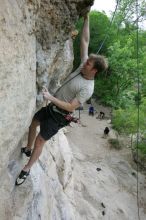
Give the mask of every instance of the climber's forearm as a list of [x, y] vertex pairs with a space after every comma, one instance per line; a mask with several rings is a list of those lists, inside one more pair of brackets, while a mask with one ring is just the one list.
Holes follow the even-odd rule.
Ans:
[[81, 60], [84, 62], [88, 57], [88, 49], [90, 37], [89, 24], [89, 15], [87, 14], [88, 15], [84, 16], [84, 22], [82, 30], [81, 39], [80, 48], [80, 52]]
[[53, 96], [48, 92], [47, 88], [44, 87], [43, 92], [43, 98], [44, 96], [45, 100], [49, 100], [50, 101], [58, 107], [67, 111], [72, 112], [81, 105], [80, 104], [80, 103], [76, 98], [74, 99], [70, 102], [66, 102], [62, 101], [57, 98]]
[[53, 96], [49, 99], [49, 100], [58, 107], [67, 111], [72, 112], [77, 108], [81, 105], [80, 104], [79, 101], [75, 99], [74, 100], [73, 99], [71, 103], [62, 101]]

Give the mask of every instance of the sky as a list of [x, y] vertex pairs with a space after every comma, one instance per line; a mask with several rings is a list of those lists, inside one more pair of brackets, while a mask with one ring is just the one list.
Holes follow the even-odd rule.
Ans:
[[[113, 12], [114, 12], [116, 5], [116, 0], [95, 0], [94, 3], [94, 4], [91, 9], [91, 10], [104, 11], [106, 11], [104, 12], [108, 15], [106, 16], [110, 16], [112, 11]], [[145, 31], [146, 29], [146, 21], [145, 21], [142, 23], [138, 25], [143, 28]]]
[[94, 4], [91, 9], [91, 10], [95, 10], [94, 9], [98, 11], [106, 11], [104, 12], [108, 15], [112, 14], [109, 12], [113, 12], [115, 10], [116, 2], [115, 0], [95, 0], [94, 3]]

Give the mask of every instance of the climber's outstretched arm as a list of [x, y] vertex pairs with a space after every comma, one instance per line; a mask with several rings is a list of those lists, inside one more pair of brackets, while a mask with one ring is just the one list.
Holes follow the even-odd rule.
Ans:
[[81, 62], [85, 62], [87, 60], [88, 56], [88, 49], [90, 38], [89, 23], [89, 16], [88, 14], [84, 16], [84, 22], [81, 35], [80, 51]]

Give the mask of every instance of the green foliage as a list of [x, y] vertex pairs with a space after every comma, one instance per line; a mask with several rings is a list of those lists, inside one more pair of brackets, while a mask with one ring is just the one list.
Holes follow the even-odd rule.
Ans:
[[[140, 141], [138, 145], [138, 148], [142, 154], [143, 155], [145, 155], [146, 157], [146, 137], [145, 140]], [[136, 149], [136, 146], [135, 147]]]
[[[140, 105], [138, 110], [138, 107], [136, 105], [132, 105], [128, 107], [130, 108], [123, 109], [119, 108], [118, 110], [114, 110], [113, 113], [112, 124], [113, 122], [113, 128], [120, 132], [121, 133], [129, 135], [131, 134], [135, 134], [139, 133], [139, 137], [138, 144], [139, 153], [141, 154], [141, 158], [143, 158], [143, 155], [146, 155], [146, 129], [145, 131], [146, 125], [146, 113], [145, 109], [146, 103], [146, 98], [142, 98], [141, 104]], [[135, 141], [135, 143], [134, 148], [136, 149], [137, 147], [136, 142], [138, 141]]]
[[[101, 102], [114, 108], [112, 121], [115, 129], [120, 132], [128, 135], [131, 134], [136, 134], [139, 128], [140, 133], [145, 138], [139, 142], [139, 148], [142, 153], [146, 154], [145, 142], [146, 138], [146, 134], [145, 130], [146, 126], [146, 47], [145, 43], [146, 35], [146, 31], [139, 29], [138, 34], [138, 42], [137, 39], [137, 33], [136, 20], [134, 15], [135, 13], [135, 1], [131, 0], [120, 0], [120, 6], [115, 18], [114, 22], [110, 28], [110, 20], [105, 13], [94, 11], [90, 13], [90, 38], [89, 53], [97, 53], [106, 35], [108, 37], [99, 53], [108, 57], [109, 63], [109, 68], [107, 72], [99, 75], [95, 82], [95, 87], [94, 96], [100, 99]], [[80, 62], [80, 33], [74, 41], [74, 53], [75, 57], [74, 68], [78, 66]], [[145, 6], [146, 2], [143, 0], [140, 1], [139, 14], [139, 19], [143, 20], [146, 14], [145, 12], [146, 8]], [[77, 28], [81, 34], [82, 20], [77, 23]], [[139, 108], [139, 119], [138, 116], [138, 106]]]
[[[130, 30], [135, 25], [136, 21], [137, 21], [135, 16], [136, 12], [136, 2], [133, 0], [120, 0], [120, 1], [117, 13], [115, 18], [115, 22], [117, 26], [118, 27], [119, 27], [124, 24], [125, 28], [125, 29]], [[142, 0], [138, 2], [138, 9], [139, 19], [138, 17], [139, 22], [145, 20], [146, 18], [146, 4], [145, 0]]]
[[120, 140], [116, 139], [110, 138], [112, 139], [108, 139], [108, 141], [110, 145], [110, 147], [116, 149], [116, 150], [120, 150], [122, 147], [122, 146], [119, 141]]
[[141, 89], [143, 96], [145, 96], [146, 98], [146, 47], [144, 47], [142, 51], [141, 49], [140, 58], [140, 62], [139, 67], [141, 70], [141, 83], [140, 81], [141, 85]]
[[127, 90], [132, 88], [136, 78], [136, 61], [137, 60], [132, 57], [133, 53], [133, 47], [131, 47], [132, 42], [131, 39], [127, 39], [127, 43], [125, 43], [125, 47], [124, 45], [123, 47], [119, 41], [115, 42], [112, 46], [110, 46], [108, 50], [108, 54], [110, 66], [109, 75], [105, 76], [103, 75], [98, 78], [95, 83], [95, 95], [97, 95], [103, 102], [116, 108], [120, 106], [126, 107], [127, 103], [128, 99], [129, 100], [129, 104], [131, 104], [131, 100], [133, 100], [133, 96], [132, 98], [127, 94]]
[[[117, 24], [115, 20], [115, 25], [110, 26], [110, 21], [108, 17], [103, 13], [95, 11], [90, 12], [90, 38], [89, 53], [97, 53], [105, 36], [108, 34], [108, 37], [105, 42], [100, 52], [102, 54], [108, 57], [109, 61], [110, 68], [106, 74], [101, 74], [98, 78], [95, 83], [95, 89], [94, 96], [98, 97], [104, 104], [112, 106], [115, 108], [120, 108], [118, 107], [126, 108], [134, 102], [135, 93], [132, 97], [132, 91], [137, 94], [138, 75], [139, 73], [139, 80], [141, 87], [142, 92], [146, 95], [146, 81], [144, 76], [146, 75], [146, 49], [144, 48], [146, 35], [146, 31], [139, 31], [139, 41], [138, 68], [137, 67], [137, 51], [136, 30], [134, 24], [129, 24], [129, 29], [126, 27], [121, 27], [117, 30]], [[74, 64], [74, 70], [80, 63], [80, 33], [74, 41], [74, 53], [75, 57]], [[81, 34], [82, 21], [81, 18], [77, 24], [77, 28]], [[127, 2], [128, 6], [130, 4]], [[127, 24], [129, 21], [127, 19]]]
[[[122, 133], [130, 134], [134, 134], [137, 132], [138, 126], [139, 128], [141, 133], [144, 134], [145, 134], [146, 120], [146, 98], [144, 98], [142, 99], [142, 103], [139, 107], [139, 116], [138, 113], [138, 109], [136, 105], [132, 105], [127, 109], [123, 109], [119, 108], [119, 109], [113, 111], [113, 120], [112, 118], [113, 125], [115, 129]], [[138, 120], [138, 116], [139, 118], [139, 123]]]
[[113, 113], [113, 120], [112, 118], [113, 128], [116, 129], [119, 133], [132, 134], [133, 134], [137, 132], [137, 112], [132, 107], [127, 110], [125, 110], [120, 108], [118, 110], [114, 110]]
[[127, 42], [126, 42], [124, 47], [123, 48], [119, 41], [115, 43], [111, 46], [109, 48], [109, 61], [112, 71], [111, 79], [114, 86], [114, 92], [116, 97], [118, 98], [119, 94], [120, 94], [125, 90], [133, 85], [134, 80], [136, 76], [135, 74], [136, 64], [136, 60], [132, 58], [133, 50], [132, 46], [131, 48], [131, 43], [132, 43], [131, 39], [127, 39]]
[[110, 36], [114, 33], [112, 33], [112, 29], [111, 29], [109, 34], [110, 21], [106, 14], [100, 12], [94, 11], [92, 11], [90, 15], [90, 38], [91, 38], [89, 46], [89, 53], [97, 53], [97, 52], [99, 49], [106, 34], [108, 33], [109, 37], [106, 41], [103, 48], [101, 49], [100, 53], [102, 54], [106, 54], [108, 46], [109, 46], [111, 40]]
[[[113, 128], [116, 129], [119, 133], [123, 133], [128, 135], [131, 134], [137, 134], [135, 133], [139, 132], [141, 138], [139, 141], [138, 146], [139, 149], [142, 154], [146, 154], [146, 129], [145, 131], [146, 125], [146, 98], [143, 98], [139, 107], [139, 112], [136, 105], [132, 105], [127, 109], [123, 109], [119, 108], [118, 110], [114, 110], [113, 113], [113, 120], [112, 118]], [[136, 148], [136, 145], [135, 146]]]

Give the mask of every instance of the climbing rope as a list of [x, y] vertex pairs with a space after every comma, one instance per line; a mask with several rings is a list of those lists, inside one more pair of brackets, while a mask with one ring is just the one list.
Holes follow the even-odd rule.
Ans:
[[140, 94], [140, 85], [139, 68], [139, 31], [138, 16], [139, 18], [138, 13], [138, 8], [139, 10], [138, 5], [139, 7], [138, 2], [138, 0], [136, 0], [136, 17], [137, 21], [136, 24], [137, 28], [136, 35], [136, 42], [137, 40], [136, 46], [136, 50], [137, 66], [137, 91], [138, 97], [137, 114], [137, 135], [136, 148], [136, 152], [137, 168], [137, 201], [138, 215], [138, 219], [140, 220], [139, 199], [139, 173], [138, 154], [139, 140], [139, 136], [140, 128], [139, 130], [140, 125], [140, 121], [139, 117], [140, 113], [140, 98], [139, 100]]
[[[117, 10], [120, 2], [120, 0], [117, 0], [116, 6], [111, 20], [110, 22], [109, 29], [110, 29], [112, 24]], [[99, 53], [103, 46], [105, 42], [109, 35], [107, 34], [106, 34], [97, 52], [97, 55]]]

